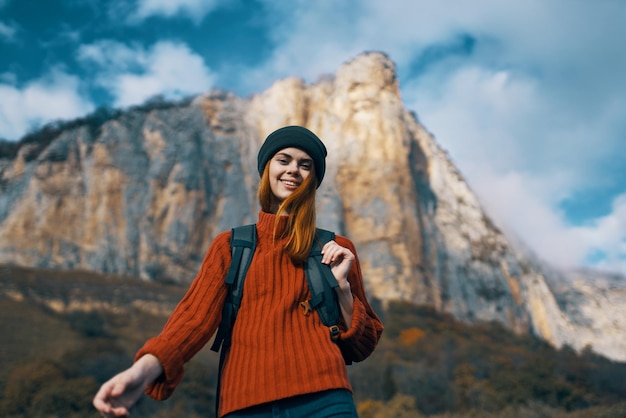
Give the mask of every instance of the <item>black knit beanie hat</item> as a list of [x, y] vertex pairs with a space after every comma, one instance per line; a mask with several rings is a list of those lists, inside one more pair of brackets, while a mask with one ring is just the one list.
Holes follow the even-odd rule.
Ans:
[[279, 151], [284, 148], [293, 147], [300, 149], [306, 152], [313, 159], [317, 181], [317, 187], [319, 187], [325, 174], [325, 158], [327, 154], [326, 148], [320, 139], [312, 131], [300, 126], [286, 126], [275, 131], [268, 135], [260, 149], [258, 155], [258, 170], [261, 177], [268, 161]]

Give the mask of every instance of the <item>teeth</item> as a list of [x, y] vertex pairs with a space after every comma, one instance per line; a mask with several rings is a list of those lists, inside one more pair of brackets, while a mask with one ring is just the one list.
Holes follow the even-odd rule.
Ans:
[[283, 183], [290, 186], [297, 186], [297, 183], [289, 181], [287, 181], [283, 180]]

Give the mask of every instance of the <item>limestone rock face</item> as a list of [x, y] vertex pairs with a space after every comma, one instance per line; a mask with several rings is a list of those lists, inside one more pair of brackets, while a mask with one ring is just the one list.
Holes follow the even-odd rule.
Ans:
[[[63, 132], [31, 162], [25, 163], [21, 155], [3, 173], [3, 191], [0, 206], [0, 260], [27, 266], [94, 270], [109, 273], [126, 273], [147, 278], [167, 278], [186, 281], [190, 280], [212, 238], [217, 231], [251, 218], [252, 208], [244, 180], [250, 167], [241, 160], [250, 138], [241, 135], [245, 130], [238, 117], [227, 120], [229, 114], [236, 114], [237, 100], [219, 96], [206, 98], [202, 106], [197, 105], [149, 111], [131, 111], [105, 123], [95, 132], [86, 126]], [[214, 101], [220, 106], [218, 117], [212, 114]]]
[[191, 282], [214, 235], [239, 224], [255, 222], [258, 210], [256, 154], [264, 138], [273, 130], [289, 124], [303, 125], [316, 132], [329, 149], [326, 177], [318, 192], [318, 225], [351, 238], [355, 243], [369, 294], [380, 300], [404, 299], [433, 305], [466, 321], [496, 320], [519, 332], [532, 332], [558, 346], [566, 343], [579, 348], [589, 343], [615, 358], [626, 361], [626, 355], [611, 348], [624, 339], [626, 328], [622, 322], [605, 335], [601, 330], [585, 335], [556, 298], [540, 265], [513, 248], [506, 236], [494, 226], [464, 179], [435, 140], [403, 106], [393, 63], [383, 53], [365, 53], [344, 64], [335, 75], [309, 85], [297, 78], [279, 80], [266, 91], [245, 100], [223, 92], [211, 92], [175, 106], [135, 108], [94, 126], [87, 123], [65, 130], [40, 152], [27, 145], [22, 146], [15, 159], [0, 161], [0, 262], [48, 268], [80, 269], [139, 276], [147, 280], [173, 280], [185, 283]]
[[626, 282], [623, 276], [613, 275], [595, 271], [582, 270], [550, 276], [550, 281], [559, 306], [569, 320], [570, 330], [570, 335], [566, 336], [565, 342], [577, 350], [583, 349], [588, 345], [596, 352], [617, 360], [626, 361]]

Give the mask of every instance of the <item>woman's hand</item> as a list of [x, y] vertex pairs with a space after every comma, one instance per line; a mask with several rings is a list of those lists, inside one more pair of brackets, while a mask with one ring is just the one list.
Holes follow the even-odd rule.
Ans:
[[329, 241], [322, 249], [322, 263], [329, 265], [333, 274], [339, 285], [336, 291], [340, 307], [345, 324], [349, 327], [352, 321], [352, 317], [354, 302], [349, 281], [348, 280], [348, 275], [355, 257], [353, 253], [347, 248], [341, 246], [334, 241]]
[[326, 243], [322, 249], [322, 263], [327, 264], [331, 267], [332, 272], [339, 284], [339, 287], [343, 290], [350, 290], [350, 285], [347, 279], [348, 273], [355, 258], [354, 254], [347, 248], [341, 246], [333, 240]]
[[139, 359], [132, 367], [118, 374], [103, 384], [93, 399], [93, 405], [105, 418], [114, 417], [129, 417], [131, 408], [143, 394], [149, 384], [159, 376], [162, 372], [162, 367], [158, 359], [154, 355], [147, 354]]

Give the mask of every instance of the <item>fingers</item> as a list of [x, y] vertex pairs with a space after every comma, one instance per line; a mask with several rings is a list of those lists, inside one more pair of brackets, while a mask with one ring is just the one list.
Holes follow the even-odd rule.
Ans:
[[119, 406], [116, 398], [124, 393], [126, 385], [114, 378], [103, 384], [95, 396], [92, 402], [94, 407], [106, 418], [113, 417], [117, 418], [120, 417], [129, 417], [129, 410], [124, 406]]
[[95, 408], [101, 412], [107, 413], [110, 412], [111, 406], [110, 408], [109, 400], [112, 392], [113, 384], [110, 380], [109, 382], [104, 383], [96, 394], [92, 402]]
[[102, 401], [94, 398], [93, 404], [96, 409], [101, 413], [103, 417], [108, 418], [113, 418], [126, 417], [130, 416], [129, 411], [126, 407], [122, 406], [113, 406], [113, 401], [105, 400], [107, 401]]
[[109, 416], [117, 418], [122, 417], [128, 417], [131, 415], [126, 407], [115, 407], [111, 409], [111, 413], [109, 413]]
[[343, 260], [351, 261], [354, 259], [354, 255], [350, 250], [346, 248], [341, 246], [334, 241], [330, 241], [324, 245], [321, 252], [323, 256], [322, 259], [322, 263], [330, 265], [338, 261], [345, 261]]
[[107, 412], [105, 412], [101, 411], [101, 415], [105, 418], [115, 418], [128, 417], [131, 415], [130, 414], [126, 408], [122, 407], [118, 408], [112, 408]]

